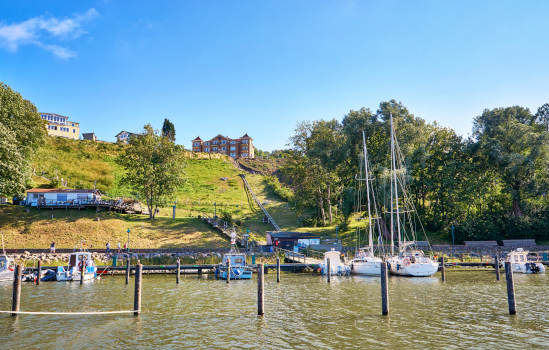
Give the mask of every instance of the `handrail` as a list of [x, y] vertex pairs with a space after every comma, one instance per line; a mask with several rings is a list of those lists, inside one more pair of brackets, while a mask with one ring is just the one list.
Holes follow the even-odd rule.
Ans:
[[239, 174], [242, 179], [248, 191], [251, 195], [254, 200], [258, 205], [265, 215], [276, 231], [280, 231], [281, 230], [272, 217], [264, 207], [260, 201], [256, 196], [251, 188], [251, 187], [247, 181], [246, 176], [245, 174]]

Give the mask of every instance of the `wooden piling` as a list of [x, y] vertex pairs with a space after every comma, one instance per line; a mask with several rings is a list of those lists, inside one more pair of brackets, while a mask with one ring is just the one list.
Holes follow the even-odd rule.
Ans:
[[134, 316], [138, 316], [141, 310], [141, 306], [142, 278], [142, 264], [138, 264], [137, 266], [136, 264], [135, 279], [134, 301]]
[[42, 268], [41, 260], [38, 260], [37, 264], [37, 276], [36, 285], [40, 285], [40, 280], [41, 276]]
[[230, 257], [227, 260], [227, 271], [226, 282], [227, 284], [230, 283], [231, 264]]
[[500, 279], [500, 263], [499, 256], [500, 255], [496, 254], [495, 259], [495, 264], [496, 280], [499, 281]]
[[441, 278], [443, 282], [444, 282], [446, 278], [445, 273], [445, 258], [443, 257], [441, 257]]
[[277, 267], [276, 265], [277, 277], [277, 283], [281, 282], [280, 281], [280, 259], [281, 258], [277, 257], [276, 263]]
[[180, 269], [181, 265], [180, 263], [180, 259], [177, 259], [177, 263], [176, 280], [176, 284], [179, 284], [180, 282]]
[[198, 268], [198, 276], [202, 276], [202, 268]]
[[259, 264], [257, 265], [258, 281], [258, 297], [257, 301], [258, 311], [258, 315], [264, 315], [264, 268], [263, 264]]
[[509, 314], [512, 315], [516, 314], [516, 306], [514, 289], [513, 274], [511, 262], [505, 262], [505, 270], [507, 286], [507, 294], [508, 300]]
[[327, 259], [327, 272], [326, 270], [327, 282], [330, 283], [331, 281], [331, 268], [330, 259]]
[[84, 277], [86, 264], [84, 260], [81, 261], [80, 272], [80, 285], [82, 285], [84, 281]]
[[389, 308], [388, 287], [388, 275], [387, 262], [382, 262], [381, 265], [381, 291], [382, 311], [382, 315], [388, 315], [389, 313]]
[[126, 261], [126, 269], [125, 280], [125, 284], [127, 285], [129, 284], [130, 272], [130, 260], [129, 257]]
[[[12, 311], [18, 312], [20, 308], [21, 285], [22, 273], [22, 266], [18, 264], [15, 268], [14, 273], [13, 289], [12, 300]], [[17, 313], [12, 313], [12, 316], [17, 316]]]

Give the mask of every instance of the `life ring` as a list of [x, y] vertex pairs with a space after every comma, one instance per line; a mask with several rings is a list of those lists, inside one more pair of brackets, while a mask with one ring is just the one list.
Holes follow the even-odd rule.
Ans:
[[403, 259], [403, 265], [405, 266], [409, 266], [411, 263], [410, 258], [407, 257]]
[[83, 261], [80, 261], [78, 265], [79, 270], [81, 270], [83, 266]]

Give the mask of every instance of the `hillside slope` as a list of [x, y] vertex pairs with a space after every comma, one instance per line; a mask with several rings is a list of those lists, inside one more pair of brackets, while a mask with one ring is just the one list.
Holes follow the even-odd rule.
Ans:
[[[51, 220], [51, 211], [32, 209], [29, 214], [22, 208], [0, 205], [0, 230], [5, 233], [8, 247], [16, 246], [25, 247], [43, 246], [54, 240], [62, 247], [72, 247], [84, 238], [95, 246], [102, 246], [108, 241], [125, 240], [127, 228], [136, 228], [136, 244], [140, 247], [191, 246], [200, 247], [226, 245], [226, 238], [220, 236], [196, 218], [200, 216], [213, 216], [215, 212], [218, 216], [231, 217], [238, 226], [238, 231], [242, 233], [249, 229], [254, 240], [263, 241], [266, 231], [273, 227], [262, 222], [263, 214], [249, 204], [240, 175], [242, 171], [238, 169], [229, 157], [218, 155], [208, 156], [188, 153], [186, 159], [187, 182], [176, 192], [176, 221], [172, 220], [172, 207], [162, 208], [156, 221], [150, 224], [145, 216], [104, 213], [55, 210]], [[50, 186], [63, 179], [69, 188], [96, 188], [109, 197], [132, 197], [132, 191], [120, 181], [125, 171], [115, 162], [116, 158], [126, 145], [80, 141], [49, 137], [46, 146], [39, 151], [33, 163], [35, 173], [34, 180], [37, 186]], [[248, 180], [260, 199], [266, 206], [280, 226], [291, 230], [297, 226], [296, 214], [287, 204], [269, 193], [260, 174], [247, 174]]]

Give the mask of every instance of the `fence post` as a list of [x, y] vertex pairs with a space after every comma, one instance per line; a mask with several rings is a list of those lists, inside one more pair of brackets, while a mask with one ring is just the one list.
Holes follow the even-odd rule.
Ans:
[[134, 301], [134, 316], [138, 316], [141, 310], [141, 302], [142, 280], [142, 264], [138, 264], [137, 266], [136, 264], [135, 279]]
[[505, 268], [507, 287], [507, 293], [509, 310], [509, 314], [512, 315], [516, 314], [516, 306], [514, 289], [513, 274], [511, 262], [506, 262], [505, 264]]
[[[21, 283], [22, 273], [22, 266], [18, 264], [15, 268], [14, 273], [13, 289], [12, 300], [12, 311], [18, 312], [20, 308]], [[12, 316], [17, 316], [17, 313], [12, 313]]]
[[38, 260], [37, 271], [37, 276], [36, 285], [40, 285], [40, 281], [42, 269], [41, 260]]
[[327, 269], [326, 273], [327, 277], [327, 282], [330, 283], [331, 281], [331, 267], [330, 260], [328, 257], [327, 262]]
[[80, 279], [80, 285], [82, 285], [83, 284], [85, 271], [86, 264], [84, 260], [81, 261], [80, 274], [81, 274]]
[[128, 256], [128, 259], [126, 261], [126, 266], [125, 283], [126, 285], [129, 284], [130, 270], [130, 260]]
[[257, 266], [258, 280], [258, 297], [257, 301], [258, 305], [258, 315], [264, 315], [264, 268], [263, 264], [258, 264]]
[[388, 279], [387, 262], [382, 262], [381, 265], [381, 287], [382, 311], [382, 315], [388, 315], [389, 311], [388, 285]]
[[276, 261], [277, 267], [276, 265], [277, 273], [277, 283], [281, 282], [280, 281], [280, 259], [278, 256]]
[[495, 260], [495, 264], [496, 280], [499, 281], [500, 279], [500, 265], [499, 256], [496, 252]]
[[443, 255], [441, 258], [441, 277], [442, 281], [445, 281], [446, 277], [445, 279], [445, 259]]
[[179, 284], [180, 282], [180, 260], [178, 257], [177, 261], [177, 265], [176, 278], [176, 284]]

